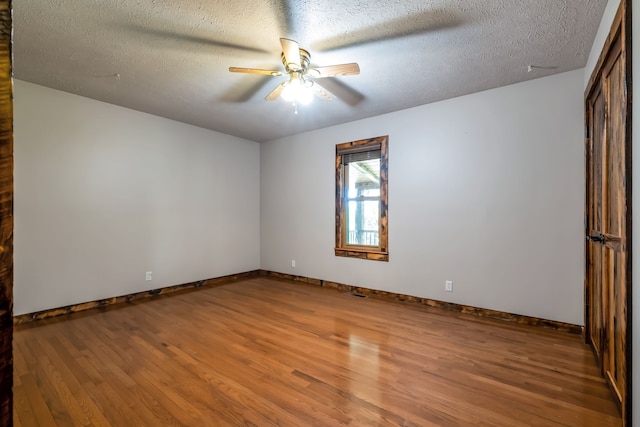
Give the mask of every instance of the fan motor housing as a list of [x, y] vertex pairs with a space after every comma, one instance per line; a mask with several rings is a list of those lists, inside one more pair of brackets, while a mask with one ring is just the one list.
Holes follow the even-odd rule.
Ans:
[[283, 51], [281, 54], [281, 58], [286, 71], [289, 73], [296, 71], [305, 73], [308, 68], [310, 63], [310, 54], [306, 49], [299, 48], [300, 59], [300, 63], [301, 69], [297, 69], [291, 68], [287, 62]]

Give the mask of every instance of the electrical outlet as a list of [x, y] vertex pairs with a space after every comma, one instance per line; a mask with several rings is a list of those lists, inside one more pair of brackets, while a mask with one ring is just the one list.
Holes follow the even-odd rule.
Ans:
[[147, 281], [151, 281], [152, 279], [152, 273], [153, 272], [150, 271], [146, 272], [145, 279]]
[[291, 267], [294, 268], [296, 267], [296, 262], [295, 260], [291, 260]]
[[445, 282], [445, 291], [450, 292], [454, 291], [453, 290], [453, 282], [448, 280], [446, 281]]

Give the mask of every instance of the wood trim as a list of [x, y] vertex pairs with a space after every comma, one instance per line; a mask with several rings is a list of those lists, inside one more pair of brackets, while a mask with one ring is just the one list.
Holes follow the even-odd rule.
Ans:
[[151, 290], [87, 302], [20, 315], [13, 317], [13, 324], [18, 325], [30, 322], [82, 311], [149, 298], [202, 287], [209, 287], [222, 285], [258, 276], [260, 270], [255, 270], [241, 273], [202, 280], [183, 284], [170, 286]]
[[[593, 69], [584, 94], [585, 103], [591, 92], [595, 88], [595, 84], [600, 77], [600, 72], [603, 67], [607, 57], [606, 53], [610, 50], [610, 48], [622, 30], [621, 21], [624, 16], [625, 1], [622, 1], [613, 20], [610, 31], [601, 51], [600, 55]], [[626, 0], [629, 10], [630, 11], [631, 0]], [[630, 12], [629, 15], [629, 21], [630, 19]]]
[[11, 40], [12, 31], [11, 0], [0, 0], [0, 425], [9, 426], [13, 424], [13, 356], [12, 352], [13, 332], [12, 320], [13, 300], [13, 102]]
[[574, 334], [583, 334], [583, 326], [558, 321], [539, 318], [523, 315], [470, 306], [414, 296], [356, 286], [318, 279], [266, 270], [260, 270], [260, 275], [272, 278], [297, 282], [325, 287], [351, 293], [375, 297], [387, 300], [417, 303], [428, 306], [483, 317], [511, 322], [524, 325], [537, 326]]
[[377, 251], [372, 251], [364, 249], [347, 249], [335, 248], [334, 252], [336, 256], [348, 257], [378, 261], [388, 261], [389, 257], [388, 253], [381, 252]]
[[377, 138], [372, 138], [370, 139], [362, 140], [344, 143], [339, 144], [336, 146], [336, 150], [337, 154], [341, 156], [351, 154], [358, 153], [364, 150], [381, 150], [381, 145]]
[[625, 57], [625, 67], [627, 98], [625, 132], [626, 137], [625, 146], [626, 155], [625, 166], [627, 172], [625, 189], [627, 202], [625, 248], [627, 252], [626, 275], [627, 284], [626, 289], [627, 296], [626, 305], [626, 352], [625, 357], [627, 362], [626, 371], [626, 399], [623, 411], [623, 426], [633, 426], [633, 327], [633, 300], [632, 235], [633, 179], [632, 154], [633, 141], [632, 134], [633, 106], [632, 37], [632, 0], [622, 0], [622, 4], [625, 9], [624, 32], [625, 36], [623, 50]]
[[13, 318], [14, 326], [30, 322], [112, 305], [190, 290], [201, 287], [209, 287], [222, 285], [247, 279], [258, 276], [262, 276], [314, 285], [388, 300], [414, 302], [433, 307], [490, 318], [503, 320], [520, 324], [535, 326], [540, 326], [574, 334], [582, 334], [583, 326], [556, 321], [464, 305], [408, 295], [356, 286], [302, 276], [265, 270], [254, 270], [246, 272], [177, 285], [72, 305], [19, 315]]
[[[388, 135], [378, 137], [336, 144], [335, 173], [336, 180], [335, 185], [335, 255], [338, 256], [372, 260], [385, 262], [389, 260], [388, 239]], [[358, 152], [358, 148], [366, 149], [373, 146], [380, 147], [381, 152], [380, 165], [380, 208], [379, 243], [378, 247], [359, 247], [346, 244], [346, 238], [344, 198], [344, 183], [342, 159], [342, 154]]]

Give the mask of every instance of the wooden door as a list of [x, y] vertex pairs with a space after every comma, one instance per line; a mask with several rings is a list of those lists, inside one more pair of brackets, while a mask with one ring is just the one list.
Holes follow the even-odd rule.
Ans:
[[616, 401], [621, 409], [626, 425], [630, 425], [630, 398], [631, 386], [629, 372], [630, 354], [630, 265], [629, 261], [630, 241], [630, 203], [631, 199], [630, 182], [630, 95], [628, 91], [627, 45], [625, 41], [625, 6], [623, 2], [586, 93], [586, 192], [585, 225], [586, 241], [585, 308], [586, 340], [591, 347]]

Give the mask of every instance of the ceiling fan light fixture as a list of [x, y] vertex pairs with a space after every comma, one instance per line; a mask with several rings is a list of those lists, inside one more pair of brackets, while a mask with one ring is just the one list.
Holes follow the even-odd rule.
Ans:
[[297, 100], [300, 104], [304, 105], [308, 105], [312, 101], [314, 96], [311, 87], [313, 86], [313, 82], [309, 81], [305, 81], [303, 85], [300, 89], [298, 93]]
[[285, 83], [281, 95], [282, 98], [288, 102], [298, 103], [304, 105], [309, 104], [313, 98], [313, 93], [311, 89], [313, 82], [305, 80], [301, 77], [292, 77], [289, 81]]
[[310, 53], [306, 50], [299, 47], [298, 43], [293, 40], [281, 38], [280, 42], [282, 47], [281, 58], [285, 72], [251, 68], [229, 67], [230, 72], [266, 75], [277, 77], [289, 74], [289, 80], [281, 83], [270, 92], [264, 99], [271, 102], [281, 97], [294, 105], [296, 113], [298, 104], [304, 105], [310, 103], [315, 96], [328, 101], [333, 99], [333, 95], [320, 84], [309, 79], [314, 79], [341, 76], [357, 75], [361, 72], [357, 63], [349, 63], [310, 68]]

